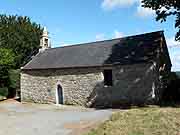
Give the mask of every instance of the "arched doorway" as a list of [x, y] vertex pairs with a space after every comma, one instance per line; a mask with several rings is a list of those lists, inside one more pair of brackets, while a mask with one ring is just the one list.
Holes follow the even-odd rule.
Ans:
[[56, 90], [56, 104], [63, 104], [63, 93], [62, 86], [59, 84], [58, 83]]

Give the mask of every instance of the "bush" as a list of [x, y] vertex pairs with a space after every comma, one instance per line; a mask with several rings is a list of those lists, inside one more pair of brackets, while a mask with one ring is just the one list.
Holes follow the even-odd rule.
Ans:
[[164, 90], [162, 95], [162, 99], [161, 103], [162, 102], [161, 104], [169, 104], [176, 103], [180, 102], [180, 78], [178, 78], [177, 74], [175, 72], [171, 72], [168, 79], [168, 84], [167, 86]]
[[15, 89], [19, 89], [20, 87], [20, 70], [16, 69], [18, 70], [11, 69], [10, 71], [9, 69], [9, 87]]
[[20, 90], [20, 70], [17, 69], [17, 70], [12, 69], [8, 71], [10, 72], [8, 73], [9, 77], [9, 84], [8, 89], [9, 91], [8, 98], [13, 98], [15, 96], [19, 96], [21, 95], [16, 95], [16, 92], [17, 94]]
[[0, 96], [3, 97], [7, 97], [8, 95], [8, 88], [6, 87], [2, 88], [0, 88]]

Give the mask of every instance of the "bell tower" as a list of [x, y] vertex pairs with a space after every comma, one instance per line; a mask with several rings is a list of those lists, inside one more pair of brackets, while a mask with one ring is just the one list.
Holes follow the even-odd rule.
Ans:
[[51, 45], [50, 40], [48, 34], [47, 28], [45, 27], [44, 26], [42, 37], [41, 35], [40, 44], [40, 51], [43, 51], [49, 48], [51, 48]]

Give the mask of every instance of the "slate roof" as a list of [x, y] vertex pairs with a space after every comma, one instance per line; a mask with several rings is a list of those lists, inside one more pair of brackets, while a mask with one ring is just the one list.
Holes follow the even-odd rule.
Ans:
[[165, 37], [162, 31], [157, 31], [159, 32], [155, 32], [138, 35], [121, 38], [109, 40], [95, 42], [68, 46], [48, 49], [41, 53], [39, 53], [35, 56], [34, 56], [32, 60], [22, 68], [23, 70], [40, 69], [50, 69], [65, 68], [88, 67], [106, 66], [110, 65], [123, 64], [131, 64], [136, 63], [147, 62], [154, 59], [157, 55], [157, 49], [160, 45], [160, 41], [161, 37]]

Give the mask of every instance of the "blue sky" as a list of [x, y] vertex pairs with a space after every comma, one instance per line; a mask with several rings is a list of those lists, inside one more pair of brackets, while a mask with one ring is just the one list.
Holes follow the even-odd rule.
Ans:
[[0, 6], [0, 13], [11, 14], [25, 15], [30, 17], [32, 21], [34, 21], [42, 25], [42, 26], [46, 26], [50, 34], [51, 40], [53, 47], [55, 47], [85, 42], [89, 42], [99, 40], [108, 39], [125, 36], [137, 34], [154, 31], [160, 30], [164, 30], [169, 49], [170, 54], [173, 65], [172, 70], [175, 71], [180, 71], [180, 44], [178, 47], [178, 43], [173, 40], [176, 31], [174, 27], [174, 18], [170, 17], [167, 22], [161, 24], [160, 22], [156, 22], [154, 16], [155, 16], [153, 11], [149, 9], [142, 8], [140, 4], [140, 0], [50, 0], [2, 0]]

